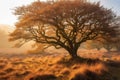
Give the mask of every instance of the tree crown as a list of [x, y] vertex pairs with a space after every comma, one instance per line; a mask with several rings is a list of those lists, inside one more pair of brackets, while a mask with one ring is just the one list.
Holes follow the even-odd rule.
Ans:
[[42, 2], [38, 1], [26, 6], [18, 7], [15, 10], [15, 15], [17, 15], [19, 16], [18, 20], [19, 20], [16, 24], [16, 30], [12, 33], [9, 35], [11, 36], [10, 40], [21, 40], [23, 43], [28, 41], [33, 40], [37, 42], [38, 43], [42, 43], [54, 46], [57, 48], [59, 48], [61, 47], [65, 49], [71, 54], [75, 54], [81, 43], [82, 43], [88, 40], [92, 40], [97, 38], [99, 36], [115, 36], [117, 31], [117, 29], [115, 29], [119, 27], [111, 26], [112, 20], [113, 20], [115, 16], [112, 12], [112, 11], [105, 8], [98, 3], [91, 3], [83, 1], [76, 0], [74, 1], [57, 1], [52, 3], [50, 2]]

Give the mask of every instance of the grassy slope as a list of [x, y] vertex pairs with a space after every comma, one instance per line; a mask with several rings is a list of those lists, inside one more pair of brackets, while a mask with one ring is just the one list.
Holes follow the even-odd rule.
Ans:
[[[30, 80], [28, 79], [34, 80], [36, 77], [36, 80], [50, 80], [47, 78], [51, 78], [53, 80], [79, 80], [79, 78], [82, 80], [86, 79], [89, 80], [120, 80], [120, 64], [119, 62], [113, 62], [107, 59], [107, 61], [105, 55], [102, 60], [105, 60], [105, 62], [100, 62], [96, 60], [93, 61], [89, 60], [84, 60], [82, 61], [78, 59], [74, 60], [69, 60], [69, 57], [65, 57], [64, 59], [64, 55], [52, 55], [42, 56], [38, 54], [37, 55], [33, 55], [29, 54], [31, 55], [15, 55], [10, 57], [8, 56], [5, 57], [4, 55], [0, 56], [0, 80]], [[114, 56], [114, 57], [116, 61], [115, 55]], [[119, 56], [117, 55], [116, 55], [117, 58]], [[113, 59], [112, 57], [109, 59]], [[87, 56], [88, 58], [88, 53]], [[116, 60], [118, 61], [118, 59]], [[45, 79], [46, 78], [48, 79]]]

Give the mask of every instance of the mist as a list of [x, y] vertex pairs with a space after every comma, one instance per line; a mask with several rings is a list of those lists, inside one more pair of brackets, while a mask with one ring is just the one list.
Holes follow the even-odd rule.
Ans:
[[7, 39], [9, 39], [9, 33], [11, 33], [14, 29], [15, 28], [8, 25], [6, 25], [0, 24], [0, 53], [18, 53], [16, 54], [21, 53], [25, 53], [29, 48], [30, 50], [31, 46], [29, 43], [19, 48], [17, 48], [13, 47], [15, 43], [16, 42], [11, 42]]

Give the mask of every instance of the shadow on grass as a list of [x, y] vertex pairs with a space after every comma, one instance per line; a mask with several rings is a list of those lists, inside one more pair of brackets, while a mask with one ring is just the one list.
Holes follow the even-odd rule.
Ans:
[[57, 80], [57, 77], [51, 74], [45, 74], [43, 75], [38, 75], [31, 78], [28, 80]]
[[90, 65], [98, 63], [102, 63], [102, 61], [98, 59], [96, 59], [84, 58], [80, 57], [72, 58], [68, 56], [69, 57], [63, 58], [59, 61], [56, 63], [61, 64], [68, 66], [76, 64], [85, 64], [83, 63]]
[[75, 74], [75, 76], [69, 80], [119, 80], [115, 78], [107, 72], [103, 72], [102, 75], [100, 75], [88, 70], [87, 70], [83, 73], [85, 74], [81, 74], [79, 73]]

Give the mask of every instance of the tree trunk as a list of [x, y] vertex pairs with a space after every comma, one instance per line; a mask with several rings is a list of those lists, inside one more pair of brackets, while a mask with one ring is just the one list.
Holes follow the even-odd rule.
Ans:
[[69, 49], [69, 51], [68, 51], [71, 57], [73, 58], [77, 58], [78, 57], [77, 53], [77, 49]]

